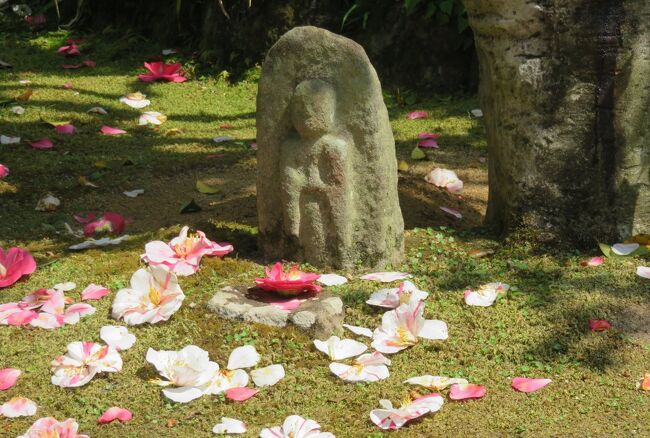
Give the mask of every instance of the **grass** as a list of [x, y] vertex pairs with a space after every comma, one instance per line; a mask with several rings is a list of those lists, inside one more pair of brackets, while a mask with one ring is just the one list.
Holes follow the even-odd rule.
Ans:
[[[208, 436], [222, 415], [246, 420], [254, 436], [263, 427], [280, 424], [286, 415], [295, 413], [312, 418], [339, 437], [384, 437], [367, 418], [381, 397], [398, 402], [419, 389], [401, 384], [408, 377], [427, 374], [465, 377], [488, 388], [485, 399], [461, 403], [447, 401], [439, 413], [427, 416], [396, 433], [402, 436], [644, 436], [649, 421], [648, 394], [635, 390], [635, 383], [650, 367], [650, 284], [633, 275], [638, 259], [610, 259], [600, 268], [582, 268], [578, 263], [586, 254], [549, 252], [526, 244], [524, 239], [496, 240], [480, 227], [487, 196], [486, 164], [478, 160], [486, 154], [482, 122], [467, 115], [478, 104], [473, 97], [430, 97], [412, 106], [398, 106], [388, 91], [386, 96], [396, 140], [398, 158], [408, 160], [411, 169], [400, 176], [401, 203], [407, 229], [405, 262], [395, 268], [411, 272], [417, 285], [430, 292], [426, 317], [445, 320], [451, 336], [446, 342], [425, 342], [392, 357], [391, 378], [375, 384], [345, 384], [330, 374], [327, 359], [313, 348], [310, 338], [299, 331], [224, 321], [209, 313], [205, 305], [215, 291], [225, 285], [250, 284], [263, 270], [255, 249], [255, 152], [246, 144], [255, 138], [254, 116], [257, 70], [235, 85], [211, 77], [180, 84], [143, 84], [135, 80], [143, 58], [159, 53], [159, 47], [103, 37], [89, 38], [83, 50], [98, 64], [95, 70], [63, 71], [55, 49], [67, 38], [64, 32], [38, 36], [4, 36], [0, 43], [2, 60], [14, 63], [15, 69], [0, 71], [0, 101], [10, 100], [25, 90], [18, 80], [30, 79], [34, 95], [24, 106], [27, 111], [20, 117], [0, 107], [0, 134], [19, 135], [24, 139], [52, 138], [57, 146], [51, 151], [32, 150], [25, 144], [0, 146], [0, 162], [10, 167], [11, 175], [0, 183], [0, 246], [26, 245], [39, 261], [39, 269], [30, 278], [0, 292], [1, 302], [15, 301], [36, 288], [74, 280], [79, 287], [68, 294], [78, 301], [79, 291], [92, 281], [119, 290], [140, 265], [139, 256], [147, 240], [171, 238], [184, 223], [204, 230], [212, 240], [229, 240], [237, 251], [224, 259], [204, 259], [200, 273], [180, 280], [188, 299], [169, 322], [130, 329], [139, 338], [135, 346], [122, 354], [125, 369], [119, 373], [102, 375], [80, 389], [63, 389], [50, 384], [49, 362], [75, 340], [99, 340], [99, 328], [116, 322], [110, 318], [111, 296], [95, 303], [98, 312], [79, 323], [53, 331], [0, 326], [0, 367], [15, 367], [25, 371], [17, 386], [0, 394], [0, 402], [22, 394], [39, 404], [38, 416], [74, 417], [91, 437]], [[188, 404], [171, 404], [149, 380], [156, 375], [144, 358], [148, 348], [177, 350], [190, 343], [208, 350], [212, 359], [224, 365], [231, 349], [245, 343], [253, 343], [264, 358], [261, 364], [284, 363], [288, 377], [245, 403], [234, 404], [209, 395]], [[72, 253], [65, 248], [77, 240], [63, 231], [73, 212], [115, 210], [134, 219], [127, 229], [132, 239], [118, 247]], [[331, 290], [346, 302], [346, 323], [376, 327], [382, 314], [363, 303], [377, 285], [357, 280]], [[464, 288], [499, 280], [513, 285], [512, 293], [491, 308], [469, 308], [461, 302]], [[152, 100], [151, 108], [170, 117], [158, 131], [136, 126], [139, 112], [117, 102], [122, 94], [140, 90]], [[466, 183], [463, 199], [436, 190], [422, 181], [423, 174], [435, 165], [453, 168]], [[408, 158], [418, 131], [439, 132], [441, 148], [427, 161], [415, 163]], [[512, 376], [549, 377], [554, 383], [537, 394], [516, 393], [509, 387]], [[124, 406], [134, 411], [134, 419], [126, 424], [96, 425], [97, 417], [109, 406]], [[0, 419], [0, 436], [22, 435], [35, 418]], [[49, 213], [33, 211], [38, 199], [50, 191], [62, 200], [62, 209]], [[72, 120], [80, 131], [74, 136], [59, 136], [41, 120]], [[586, 329], [588, 319], [609, 319], [616, 329], [593, 334]], [[209, 181], [222, 189], [217, 195], [202, 195], [193, 188], [197, 178]], [[102, 123], [128, 130], [128, 135], [108, 138], [97, 133]], [[204, 210], [192, 215], [179, 215], [179, 206], [193, 198]], [[437, 208], [442, 205], [459, 208], [465, 216], [461, 222], [448, 217]], [[404, 114], [415, 109], [430, 111], [430, 119], [408, 121]], [[474, 259], [467, 252], [478, 248], [495, 250], [493, 257]], [[244, 143], [214, 144], [211, 137], [230, 134]], [[85, 110], [98, 104], [110, 111], [108, 116], [89, 115]], [[144, 187], [145, 195], [132, 200], [121, 191]], [[95, 189], [78, 184], [82, 175], [99, 185]], [[164, 135], [172, 127], [183, 130], [177, 137]], [[233, 123], [235, 130], [219, 130], [220, 123]], [[69, 81], [74, 89], [62, 88]]]

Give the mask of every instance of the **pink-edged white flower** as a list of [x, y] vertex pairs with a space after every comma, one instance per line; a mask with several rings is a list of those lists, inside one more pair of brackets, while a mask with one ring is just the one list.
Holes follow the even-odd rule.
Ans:
[[391, 272], [377, 272], [364, 275], [359, 278], [364, 280], [375, 281], [386, 283], [400, 280], [404, 280], [411, 277], [409, 273], [389, 271]]
[[114, 348], [118, 351], [123, 351], [132, 347], [136, 341], [136, 336], [130, 333], [126, 327], [109, 325], [101, 328], [100, 331], [100, 338], [108, 345]]
[[467, 289], [464, 293], [464, 299], [466, 304], [472, 306], [487, 307], [492, 305], [498, 297], [505, 294], [510, 287], [508, 284], [497, 282], [493, 283], [489, 283], [482, 286], [476, 291]]
[[112, 316], [116, 319], [123, 319], [128, 325], [137, 325], [145, 323], [153, 324], [162, 321], [168, 320], [181, 306], [185, 296], [178, 283], [176, 275], [159, 266], [152, 266], [147, 269], [139, 269], [132, 276], [130, 282], [130, 288], [125, 288], [118, 291], [112, 306]]
[[37, 405], [31, 400], [24, 397], [14, 397], [0, 406], [0, 415], [11, 418], [19, 417], [24, 416], [32, 416], [36, 414], [37, 409]]
[[387, 430], [395, 430], [400, 428], [409, 421], [426, 414], [436, 412], [441, 409], [444, 402], [443, 397], [438, 394], [434, 393], [416, 399], [409, 403], [404, 404], [399, 408], [394, 408], [392, 404], [389, 400], [380, 400], [379, 403], [382, 408], [370, 411], [370, 418], [373, 423], [382, 429]]
[[355, 340], [349, 339], [345, 339], [341, 340], [338, 336], [332, 336], [325, 341], [315, 340], [313, 342], [316, 348], [327, 355], [332, 360], [341, 360], [360, 355], [367, 350], [367, 346]]
[[352, 382], [364, 381], [365, 382], [374, 382], [385, 379], [389, 377], [389, 371], [387, 365], [391, 364], [390, 360], [378, 352], [374, 352], [361, 355], [352, 361], [352, 365], [348, 365], [334, 362], [329, 365], [331, 372], [344, 380]]
[[260, 438], [334, 438], [334, 434], [327, 432], [321, 432], [319, 424], [315, 421], [310, 419], [306, 419], [297, 415], [291, 415], [286, 418], [282, 426], [277, 426], [263, 429], [260, 433]]
[[215, 425], [212, 431], [216, 434], [241, 434], [247, 432], [247, 427], [245, 423], [239, 420], [227, 417], [221, 417], [221, 422]]
[[104, 372], [119, 372], [122, 368], [122, 360], [118, 352], [112, 347], [92, 342], [73, 342], [68, 345], [66, 354], [58, 357], [52, 361], [51, 366], [53, 373], [51, 380], [52, 384], [66, 388], [71, 387], [78, 387], [87, 384], [97, 373]]
[[253, 370], [250, 373], [252, 379], [256, 386], [261, 387], [274, 385], [285, 377], [285, 372], [284, 367], [280, 364], [275, 364], [266, 367]]
[[205, 393], [203, 387], [209, 384], [212, 377], [219, 369], [218, 364], [209, 360], [208, 352], [195, 345], [189, 345], [178, 351], [157, 351], [149, 348], [146, 355], [146, 360], [154, 366], [158, 372], [166, 380], [155, 382], [160, 385], [166, 387], [163, 391], [164, 395], [175, 402], [186, 403], [200, 397]]
[[112, 407], [108, 409], [99, 417], [98, 422], [100, 424], [106, 424], [111, 422], [115, 420], [118, 420], [123, 423], [131, 420], [133, 416], [132, 412], [127, 409], [122, 408], [118, 407]]
[[435, 168], [425, 176], [425, 181], [438, 187], [444, 188], [451, 193], [460, 193], [463, 188], [463, 182], [458, 177], [455, 172], [447, 169]]
[[178, 236], [171, 240], [168, 244], [161, 241], [153, 241], [146, 244], [145, 249], [145, 253], [141, 255], [142, 260], [153, 266], [164, 266], [169, 270], [181, 276], [186, 276], [194, 274], [198, 269], [201, 260], [203, 256], [218, 256], [223, 257], [234, 249], [232, 245], [225, 243], [217, 243], [209, 240], [202, 231], [197, 230], [196, 234], [188, 236], [189, 226], [184, 226]]
[[411, 301], [385, 313], [382, 317], [382, 322], [381, 326], [377, 328], [373, 334], [373, 338], [372, 347], [378, 351], [385, 354], [393, 354], [414, 345], [418, 343], [419, 338], [423, 338], [433, 340], [444, 340], [448, 338], [448, 328], [445, 322], [438, 320], [425, 320], [423, 317], [424, 307], [424, 303], [420, 301]]
[[[245, 387], [249, 381], [249, 375], [241, 368], [249, 368], [255, 366], [260, 361], [260, 356], [254, 346], [248, 345], [235, 348], [230, 355], [226, 369], [220, 369], [218, 365], [210, 379], [209, 383], [203, 387], [204, 394], [219, 394], [233, 389]], [[242, 401], [253, 396], [257, 392], [253, 393], [244, 391], [231, 393], [229, 397], [237, 401]]]
[[453, 384], [450, 389], [449, 396], [451, 400], [458, 400], [476, 399], [484, 397], [486, 393], [486, 388], [483, 386], [475, 384], [468, 383], [466, 384]]
[[368, 328], [364, 327], [348, 325], [349, 324], [342, 324], [343, 327], [349, 330], [355, 334], [361, 336], [372, 338], [373, 334], [372, 330]]
[[[141, 109], [151, 104], [150, 100], [146, 99], [146, 95], [139, 92], [134, 92], [136, 93], [131, 93], [121, 97], [119, 101], [131, 107], [137, 109]], [[100, 114], [106, 114], [105, 112]]]
[[517, 377], [512, 379], [512, 388], [518, 391], [528, 393], [538, 391], [546, 386], [551, 383], [551, 379], [543, 378], [533, 378]]
[[407, 383], [424, 387], [432, 391], [440, 391], [446, 388], [451, 385], [456, 384], [466, 384], [469, 382], [465, 379], [461, 378], [452, 378], [444, 376], [438, 376], [425, 375], [421, 376], [418, 376], [407, 379], [404, 383]]
[[16, 384], [17, 380], [21, 374], [21, 372], [19, 369], [11, 368], [4, 368], [0, 370], [0, 390], [4, 391], [11, 388]]
[[100, 285], [95, 284], [91, 284], [82, 291], [81, 295], [81, 299], [85, 301], [88, 300], [98, 300], [109, 294], [112, 291], [108, 288]]
[[428, 297], [428, 293], [417, 288], [413, 282], [405, 281], [397, 288], [382, 289], [371, 294], [370, 298], [365, 302], [368, 304], [381, 307], [393, 309], [399, 307], [399, 305], [413, 301], [423, 301]]
[[638, 266], [636, 270], [636, 274], [641, 277], [648, 279], [650, 279], [650, 267], [642, 266]]
[[50, 417], [45, 417], [39, 419], [30, 427], [26, 433], [17, 438], [89, 438], [88, 435], [78, 433], [79, 424], [75, 420], [70, 418], [64, 421], [60, 422], [54, 418]]

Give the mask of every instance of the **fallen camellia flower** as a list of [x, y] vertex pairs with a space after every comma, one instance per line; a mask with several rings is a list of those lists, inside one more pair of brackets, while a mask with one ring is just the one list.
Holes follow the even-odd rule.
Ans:
[[404, 383], [407, 383], [424, 387], [432, 391], [440, 391], [446, 388], [451, 385], [456, 384], [468, 384], [468, 380], [461, 378], [451, 378], [444, 376], [438, 376], [424, 375], [407, 379]]
[[417, 288], [413, 282], [405, 281], [397, 288], [382, 289], [371, 294], [370, 298], [365, 302], [370, 305], [393, 309], [398, 307], [402, 304], [412, 301], [423, 301], [428, 297], [428, 293]]
[[444, 403], [443, 397], [438, 394], [434, 393], [416, 399], [403, 405], [399, 409], [393, 407], [392, 403], [388, 400], [383, 399], [379, 401], [381, 408], [377, 409], [373, 409], [370, 413], [370, 418], [373, 423], [383, 430], [395, 430], [400, 428], [409, 421], [426, 414], [439, 411]]
[[3, 391], [12, 388], [16, 383], [18, 379], [22, 372], [18, 369], [12, 368], [5, 368], [0, 370], [0, 390]]
[[77, 45], [76, 41], [72, 40], [68, 40], [66, 45], [63, 46], [58, 49], [56, 53], [71, 57], [74, 56], [79, 56], [80, 54], [79, 46]]
[[642, 379], [637, 384], [637, 389], [639, 389], [645, 391], [650, 391], [650, 374], [646, 373]]
[[133, 108], [139, 109], [143, 108], [147, 106], [151, 103], [150, 100], [146, 99], [146, 95], [140, 92], [134, 92], [121, 97], [119, 101]]
[[224, 392], [226, 398], [235, 401], [245, 401], [251, 398], [256, 395], [260, 391], [255, 389], [244, 387], [237, 387], [235, 388], [226, 389]]
[[274, 385], [278, 382], [285, 377], [285, 372], [284, 367], [280, 364], [274, 364], [266, 367], [253, 370], [250, 373], [252, 379], [256, 386], [261, 387]]
[[0, 144], [16, 144], [20, 143], [21, 139], [20, 137], [19, 137], [0, 135]]
[[391, 365], [391, 361], [379, 352], [374, 352], [361, 355], [352, 361], [352, 365], [348, 365], [334, 362], [329, 365], [331, 372], [344, 380], [352, 382], [364, 381], [365, 382], [374, 382], [385, 379], [389, 377], [389, 371], [387, 365]]
[[528, 393], [534, 392], [539, 390], [551, 383], [551, 379], [541, 378], [532, 378], [518, 377], [512, 379], [512, 388], [518, 391]]
[[184, 82], [188, 79], [182, 75], [180, 63], [171, 64], [167, 64], [163, 62], [145, 62], [144, 67], [150, 72], [146, 74], [139, 74], [138, 77], [141, 81], [148, 82], [159, 80], [173, 82]]
[[367, 346], [355, 340], [349, 339], [345, 339], [341, 340], [338, 336], [332, 336], [325, 341], [315, 340], [313, 342], [316, 348], [327, 355], [332, 360], [341, 360], [360, 355], [362, 353], [367, 350]]
[[98, 300], [109, 294], [111, 290], [103, 286], [94, 284], [91, 284], [83, 290], [81, 294], [81, 298], [83, 301], [90, 300]]
[[496, 301], [498, 297], [505, 294], [510, 287], [508, 284], [497, 282], [493, 283], [489, 283], [482, 286], [476, 291], [468, 289], [464, 293], [464, 299], [466, 304], [472, 306], [487, 307], [492, 305]]
[[62, 202], [56, 197], [50, 194], [47, 194], [39, 200], [35, 208], [36, 211], [45, 211], [43, 212], [53, 211], [59, 208]]
[[74, 134], [76, 131], [76, 127], [73, 125], [69, 124], [65, 124], [63, 125], [59, 125], [55, 126], [55, 129], [57, 133], [62, 134], [69, 134], [67, 135]]
[[368, 328], [364, 327], [354, 326], [346, 324], [342, 324], [343, 327], [351, 331], [355, 334], [366, 337], [371, 338], [372, 338], [373, 334], [372, 330]]
[[463, 182], [458, 177], [455, 172], [447, 169], [435, 168], [424, 177], [425, 181], [438, 187], [444, 188], [451, 193], [460, 193], [463, 188]]
[[263, 278], [256, 278], [255, 281], [258, 287], [264, 290], [277, 293], [283, 295], [297, 295], [305, 292], [320, 293], [322, 287], [313, 283], [320, 278], [320, 274], [306, 273], [299, 270], [298, 265], [294, 264], [285, 274], [282, 262], [278, 262], [270, 269], [266, 268], [265, 270], [267, 277]]
[[605, 260], [604, 257], [600, 256], [595, 256], [597, 257], [592, 257], [588, 259], [580, 261], [580, 265], [583, 266], [588, 267], [586, 266], [592, 267], [599, 266], [603, 264]]
[[385, 354], [393, 354], [414, 345], [418, 343], [418, 337], [433, 340], [444, 340], [448, 338], [448, 330], [447, 325], [444, 321], [436, 320], [426, 320], [422, 317], [424, 309], [424, 303], [420, 301], [411, 301], [385, 313], [382, 317], [382, 324], [373, 332], [373, 338], [372, 347], [378, 351]]
[[457, 400], [476, 399], [484, 397], [487, 389], [483, 386], [475, 384], [467, 384], [453, 384], [450, 389], [449, 398], [453, 400]]
[[147, 111], [140, 116], [138, 124], [142, 126], [149, 124], [156, 125], [160, 125], [167, 120], [166, 116], [158, 112], [154, 111]]
[[457, 219], [462, 219], [463, 217], [462, 213], [459, 210], [447, 207], [442, 206], [438, 208], [442, 209], [441, 210], [450, 215], [455, 217]]
[[261, 438], [335, 438], [332, 433], [320, 431], [320, 426], [315, 420], [307, 419], [297, 415], [291, 415], [286, 418], [282, 426], [278, 426], [262, 429], [259, 436]]
[[102, 234], [107, 234], [118, 235], [123, 233], [126, 225], [126, 221], [124, 217], [118, 213], [110, 212], [105, 212], [97, 220], [93, 214], [89, 215], [90, 221], [86, 223], [83, 230], [86, 237], [90, 237]]
[[118, 407], [112, 407], [107, 410], [99, 417], [98, 422], [100, 424], [106, 424], [111, 422], [115, 420], [118, 420], [123, 423], [131, 420], [133, 416], [132, 412], [127, 409], [122, 408]]
[[249, 378], [247, 373], [241, 368], [249, 368], [254, 366], [260, 361], [260, 356], [253, 346], [248, 345], [236, 348], [231, 352], [226, 369], [220, 369], [218, 363], [207, 384], [202, 389], [204, 394], [217, 394], [226, 393], [226, 396], [236, 401], [243, 401], [255, 395], [258, 392], [249, 388], [243, 388], [248, 384]]
[[118, 351], [123, 351], [132, 347], [136, 341], [136, 336], [130, 333], [126, 327], [109, 325], [107, 326], [103, 326], [100, 330], [100, 338], [108, 345], [114, 348]]
[[605, 320], [590, 320], [588, 321], [589, 329], [594, 332], [600, 331], [603, 331], [611, 329], [612, 327], [611, 323]]
[[239, 420], [227, 417], [221, 417], [221, 422], [215, 425], [212, 431], [216, 434], [241, 434], [246, 432], [247, 428], [245, 423]]
[[650, 267], [640, 266], [638, 266], [636, 270], [636, 274], [641, 277], [648, 279], [650, 279]]
[[107, 125], [103, 125], [100, 129], [100, 132], [106, 135], [119, 135], [126, 134], [127, 132], [121, 129], [113, 127]]
[[428, 117], [428, 113], [425, 111], [416, 111], [408, 113], [407, 118], [411, 120], [419, 119], [422, 118], [426, 118]]
[[163, 389], [163, 394], [168, 398], [176, 402], [186, 403], [200, 397], [204, 394], [204, 387], [209, 384], [212, 378], [219, 369], [218, 364], [209, 360], [208, 352], [194, 345], [189, 345], [178, 351], [157, 351], [149, 348], [146, 355], [147, 362], [151, 363], [165, 380], [156, 382], [162, 386], [175, 386]]
[[37, 149], [50, 149], [54, 147], [54, 145], [52, 141], [48, 138], [43, 138], [41, 139], [33, 142], [29, 142], [32, 148]]
[[141, 255], [142, 260], [152, 266], [162, 266], [175, 273], [181, 276], [187, 276], [196, 273], [199, 268], [200, 263], [203, 256], [217, 256], [222, 257], [234, 250], [233, 246], [227, 243], [217, 243], [209, 240], [203, 232], [199, 230], [194, 234], [188, 235], [189, 230], [189, 226], [184, 226], [178, 236], [172, 239], [168, 244], [161, 241], [154, 241], [150, 242], [145, 245], [145, 253]]
[[348, 282], [348, 279], [345, 277], [337, 274], [331, 273], [333, 274], [321, 274], [317, 282], [318, 282], [326, 286], [336, 286], [344, 284]]
[[129, 288], [120, 289], [117, 293], [112, 306], [112, 317], [116, 319], [123, 319], [128, 325], [139, 325], [145, 323], [153, 324], [162, 321], [168, 320], [181, 306], [185, 296], [178, 283], [176, 275], [162, 267], [152, 266], [147, 269], [138, 269], [131, 278]]
[[45, 417], [39, 419], [30, 427], [26, 433], [18, 438], [47, 438], [51, 437], [56, 438], [91, 438], [87, 435], [78, 433], [79, 424], [75, 420], [70, 418], [62, 422], [60, 422], [54, 418], [50, 417]]
[[385, 283], [401, 280], [404, 280], [411, 277], [411, 275], [407, 273], [400, 272], [396, 272], [392, 271], [393, 272], [379, 272], [367, 274], [360, 277], [362, 280], [377, 281]]
[[37, 405], [31, 400], [24, 397], [14, 397], [0, 406], [0, 415], [10, 418], [13, 418], [25, 416], [32, 416], [36, 414], [37, 410]]
[[22, 277], [29, 275], [35, 271], [37, 266], [33, 257], [29, 251], [25, 249], [17, 247], [12, 247], [6, 250], [0, 247], [0, 288], [11, 286]]
[[0, 179], [2, 179], [8, 176], [9, 174], [9, 168], [3, 164], [0, 163]]
[[68, 344], [66, 354], [58, 357], [52, 361], [51, 366], [53, 373], [52, 380], [52, 384], [65, 388], [72, 387], [79, 387], [88, 383], [97, 373], [104, 372], [117, 372], [122, 370], [122, 360], [118, 352], [113, 347], [107, 346], [92, 342], [73, 342]]

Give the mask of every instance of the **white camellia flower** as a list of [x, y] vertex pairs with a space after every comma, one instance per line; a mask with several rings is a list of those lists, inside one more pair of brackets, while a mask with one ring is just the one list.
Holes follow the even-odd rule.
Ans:
[[405, 281], [397, 288], [382, 289], [371, 294], [370, 298], [365, 302], [368, 304], [381, 307], [394, 309], [400, 305], [412, 301], [423, 301], [428, 297], [428, 293], [418, 289], [416, 285], [409, 281]]
[[158, 112], [154, 111], [146, 111], [140, 116], [138, 124], [142, 126], [143, 125], [151, 124], [156, 125], [160, 125], [167, 120], [166, 116]]
[[185, 297], [178, 283], [176, 275], [159, 266], [151, 266], [147, 269], [143, 268], [136, 271], [130, 279], [130, 288], [125, 288], [118, 291], [112, 306], [112, 316], [116, 319], [123, 319], [128, 325], [137, 325], [145, 323], [155, 323], [168, 320], [181, 306]]
[[119, 101], [133, 108], [139, 109], [143, 108], [147, 106], [151, 103], [150, 100], [147, 100], [145, 95], [139, 92], [134, 92], [136, 93], [131, 93], [121, 97]]
[[278, 382], [285, 377], [285, 371], [283, 366], [279, 364], [275, 364], [262, 368], [256, 369], [250, 372], [251, 377], [256, 386], [261, 387], [274, 385]]
[[247, 428], [245, 423], [239, 420], [231, 418], [225, 417], [221, 417], [221, 422], [214, 426], [213, 433], [218, 434], [241, 434], [246, 432]]
[[123, 351], [132, 347], [136, 341], [136, 336], [130, 333], [126, 327], [108, 325], [110, 326], [105, 326], [100, 329], [100, 338], [108, 345], [113, 347], [119, 351]]
[[341, 360], [352, 357], [357, 356], [367, 350], [367, 346], [355, 340], [349, 339], [345, 339], [341, 340], [338, 336], [331, 336], [328, 340], [324, 341], [318, 340], [314, 340], [313, 342], [316, 348], [327, 355], [332, 360]]
[[241, 368], [249, 368], [254, 366], [260, 361], [260, 356], [254, 346], [248, 345], [244, 346], [235, 348], [230, 355], [226, 369], [221, 369], [217, 366], [210, 378], [209, 382], [202, 388], [205, 394], [219, 394], [230, 389], [244, 387], [249, 383], [249, 375]]
[[382, 429], [387, 430], [395, 430], [400, 428], [407, 422], [420, 416], [440, 410], [444, 402], [443, 397], [435, 393], [420, 397], [395, 409], [389, 400], [380, 400], [379, 403], [382, 408], [370, 411], [370, 418], [373, 423]]
[[382, 322], [381, 326], [377, 328], [373, 334], [373, 338], [372, 347], [378, 351], [385, 354], [393, 354], [418, 343], [420, 337], [432, 340], [444, 340], [448, 338], [448, 328], [445, 322], [438, 320], [425, 320], [423, 317], [424, 303], [420, 301], [411, 301], [385, 313], [382, 317]]
[[320, 431], [320, 426], [315, 420], [307, 419], [297, 415], [292, 415], [286, 418], [282, 426], [278, 426], [263, 429], [260, 433], [260, 438], [336, 438], [332, 433]]
[[444, 389], [451, 385], [456, 384], [466, 384], [470, 383], [465, 379], [461, 378], [451, 378], [444, 376], [438, 376], [424, 375], [407, 379], [404, 383], [407, 383], [424, 387], [432, 391], [439, 391]]
[[492, 305], [497, 300], [498, 296], [506, 293], [510, 286], [508, 284], [497, 282], [489, 283], [482, 286], [477, 291], [471, 290], [466, 290], [464, 293], [464, 299], [466, 304], [472, 306], [487, 307]]
[[391, 364], [390, 360], [377, 351], [372, 353], [364, 354], [353, 360], [352, 366], [339, 363], [331, 363], [329, 367], [332, 372], [343, 380], [354, 382], [362, 381], [369, 382], [374, 382], [385, 379], [389, 377], [389, 372], [387, 365]]
[[167, 380], [156, 382], [162, 386], [175, 386], [163, 389], [163, 394], [175, 402], [186, 403], [200, 397], [204, 394], [203, 387], [209, 384], [212, 377], [219, 369], [218, 364], [209, 360], [208, 352], [194, 345], [189, 345], [179, 351], [157, 351], [150, 348], [147, 352], [146, 360], [156, 368], [159, 374]]
[[122, 370], [122, 360], [117, 350], [110, 346], [106, 346], [92, 342], [73, 342], [67, 345], [67, 351], [65, 355], [57, 357], [51, 364], [53, 375], [51, 380], [54, 385], [65, 387], [78, 387], [87, 384], [97, 373], [104, 372], [117, 372]]
[[447, 169], [435, 168], [424, 177], [425, 181], [438, 187], [444, 188], [451, 193], [458, 193], [462, 191], [463, 187], [463, 182], [458, 177], [455, 172]]

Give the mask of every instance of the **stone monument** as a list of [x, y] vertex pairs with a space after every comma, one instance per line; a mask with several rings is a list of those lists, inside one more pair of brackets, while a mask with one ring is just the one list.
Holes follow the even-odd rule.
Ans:
[[308, 262], [313, 265], [346, 268], [357, 266], [376, 268], [399, 262], [403, 252], [403, 221], [399, 204], [397, 186], [397, 168], [394, 141], [378, 78], [362, 47], [351, 40], [316, 27], [298, 27], [288, 32], [271, 48], [263, 65], [257, 99], [257, 126], [258, 162], [257, 201], [261, 250], [270, 261], [285, 259]]

